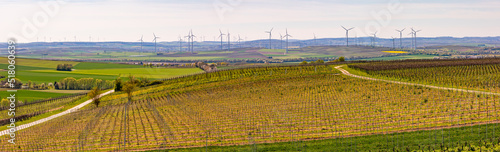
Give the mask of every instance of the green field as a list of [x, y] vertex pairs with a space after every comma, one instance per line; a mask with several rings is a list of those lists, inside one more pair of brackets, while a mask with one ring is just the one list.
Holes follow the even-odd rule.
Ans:
[[[162, 79], [203, 72], [203, 71], [197, 68], [145, 68], [141, 65], [114, 64], [110, 63], [93, 63], [83, 62], [61, 61], [35, 60], [33, 59], [17, 59], [16, 69], [16, 77], [25, 83], [29, 80], [37, 84], [44, 83], [53, 83], [54, 81], [58, 81], [67, 77], [72, 77], [76, 79], [85, 78], [92, 78], [104, 80], [114, 80], [120, 73], [122, 77], [126, 77], [131, 74], [137, 77], [144, 77], [154, 79]], [[57, 64], [73, 64], [74, 68], [74, 71], [56, 71]], [[8, 64], [0, 64], [0, 69], [7, 69]], [[7, 70], [0, 71], [0, 75], [7, 75]]]
[[[17, 100], [19, 100], [25, 102], [30, 102], [32, 101], [45, 99], [49, 98], [53, 98], [65, 95], [69, 95], [71, 93], [62, 93], [50, 92], [46, 92], [31, 90], [18, 90], [16, 94]], [[0, 99], [3, 99], [9, 97], [11, 93], [8, 92], [2, 89], [1, 91], [0, 89]]]
[[[141, 65], [120, 64], [104, 63], [97, 63], [85, 62], [81, 62], [74, 66], [73, 68], [78, 70], [91, 69], [113, 69], [130, 68], [143, 68], [143, 66]], [[40, 70], [42, 70], [41, 68]]]
[[52, 74], [71, 75], [82, 75], [97, 76], [101, 76], [105, 77], [107, 76], [111, 76], [115, 78], [119, 75], [126, 78], [130, 74], [137, 77], [143, 77], [155, 79], [169, 78], [203, 72], [201, 69], [197, 68], [132, 68], [130, 69], [124, 68], [122, 69], [103, 69], [81, 70], [76, 70], [69, 72], [65, 71], [47, 70], [36, 70], [32, 72], [35, 72]]

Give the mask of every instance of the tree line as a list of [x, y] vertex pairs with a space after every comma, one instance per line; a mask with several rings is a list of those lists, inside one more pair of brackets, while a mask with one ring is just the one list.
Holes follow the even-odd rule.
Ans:
[[63, 79], [58, 82], [54, 82], [54, 87], [55, 89], [64, 90], [90, 90], [95, 87], [97, 87], [101, 89], [106, 89], [113, 88], [114, 84], [114, 82], [109, 80], [105, 80], [90, 78], [86, 78], [76, 79], [72, 77], [68, 77]]

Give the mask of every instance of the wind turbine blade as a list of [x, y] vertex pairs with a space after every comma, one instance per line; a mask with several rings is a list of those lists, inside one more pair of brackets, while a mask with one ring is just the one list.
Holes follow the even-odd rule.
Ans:
[[274, 28], [274, 27], [269, 31], [272, 32]]
[[353, 27], [351, 28], [347, 30], [351, 30], [355, 28], [356, 27]]
[[340, 26], [345, 30], [347, 30], [344, 26]]

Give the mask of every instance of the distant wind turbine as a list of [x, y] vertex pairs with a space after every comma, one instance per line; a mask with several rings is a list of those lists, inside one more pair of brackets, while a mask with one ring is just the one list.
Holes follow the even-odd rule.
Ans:
[[274, 28], [273, 27], [270, 31], [266, 31], [265, 33], [269, 33], [269, 49], [272, 49], [272, 32]]
[[416, 51], [417, 47], [417, 33], [421, 31], [422, 30], [415, 30], [412, 28], [410, 29], [413, 31], [414, 37], [414, 48]]
[[191, 53], [194, 53], [194, 38], [196, 37], [193, 33], [191, 29], [190, 33], [191, 41]]
[[280, 49], [283, 49], [283, 40], [284, 36], [282, 36], [281, 32], [280, 35]]
[[393, 44], [393, 49], [395, 49], [395, 40], [396, 38], [391, 36]]
[[313, 33], [314, 37], [314, 44], [316, 47], [317, 44], [316, 37], [315, 33]]
[[141, 36], [141, 39], [137, 40], [141, 42], [141, 51], [139, 52], [139, 56], [143, 50], [143, 36]]
[[185, 35], [185, 38], [187, 38], [188, 48], [188, 52], [191, 52], [191, 41], [192, 37], [191, 34], [192, 36], [191, 32], [191, 30], [186, 37]]
[[228, 43], [228, 51], [230, 51], [230, 46], [231, 48], [230, 41], [230, 35], [229, 30], [227, 35]]
[[157, 47], [156, 42], [157, 44], [157, 39], [161, 38], [159, 37], [157, 37], [153, 32], [154, 37], [153, 41], [155, 42], [155, 54], [157, 54]]
[[407, 35], [411, 35], [411, 47], [413, 50], [414, 46], [414, 32], [413, 31], [411, 32]]
[[407, 28], [405, 28], [401, 30], [395, 30], [400, 33], [400, 49], [404, 48], [402, 46], [402, 32]]
[[377, 31], [373, 34], [371, 35], [373, 35], [372, 46], [376, 46], [376, 41], [377, 35], [376, 37]]
[[226, 35], [222, 33], [221, 30], [219, 30], [220, 32], [219, 38], [221, 39], [221, 52], [223, 49], [223, 36]]
[[182, 52], [182, 38], [179, 34], [179, 52]]
[[242, 48], [241, 41], [242, 40], [243, 40], [240, 36], [239, 34], [238, 36], [238, 42], [240, 46], [240, 48]]
[[348, 48], [349, 44], [349, 31], [355, 28], [353, 27], [348, 29], [342, 26], [341, 26], [346, 32], [346, 43]]
[[288, 52], [288, 38], [293, 36], [289, 35], [287, 29], [286, 30], [286, 35], [284, 36], [286, 39], [286, 49], [285, 56]]

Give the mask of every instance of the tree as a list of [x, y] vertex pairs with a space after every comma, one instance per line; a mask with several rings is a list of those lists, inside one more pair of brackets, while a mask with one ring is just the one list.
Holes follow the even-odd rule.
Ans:
[[28, 84], [27, 82], [28, 89], [33, 89], [34, 88], [33, 84], [31, 80], [28, 80]]
[[303, 61], [298, 65], [307, 65], [309, 63], [307, 61]]
[[98, 88], [100, 87], [95, 87], [87, 94], [89, 98], [93, 100], [92, 102], [97, 108], [100, 102], [100, 95], [99, 97], [101, 90]]
[[57, 66], [57, 70], [60, 71], [72, 71], [72, 67], [73, 68], [72, 64], [58, 64]]
[[58, 90], [59, 89], [59, 85], [56, 80], [54, 83], [54, 89]]
[[128, 100], [128, 102], [131, 102], [132, 98], [132, 94], [137, 84], [139, 84], [138, 80], [136, 80], [134, 76], [130, 75], [129, 76], [129, 80], [123, 87], [123, 92], [124, 90], [127, 94]]
[[318, 64], [323, 64], [325, 62], [323, 60], [319, 59], [315, 62]]
[[115, 89], [114, 87], [115, 92], [122, 91], [123, 83], [122, 85], [122, 80], [119, 75], [115, 82]]
[[342, 62], [346, 61], [345, 60], [345, 57], [341, 56], [343, 57], [339, 57], [339, 61]]

